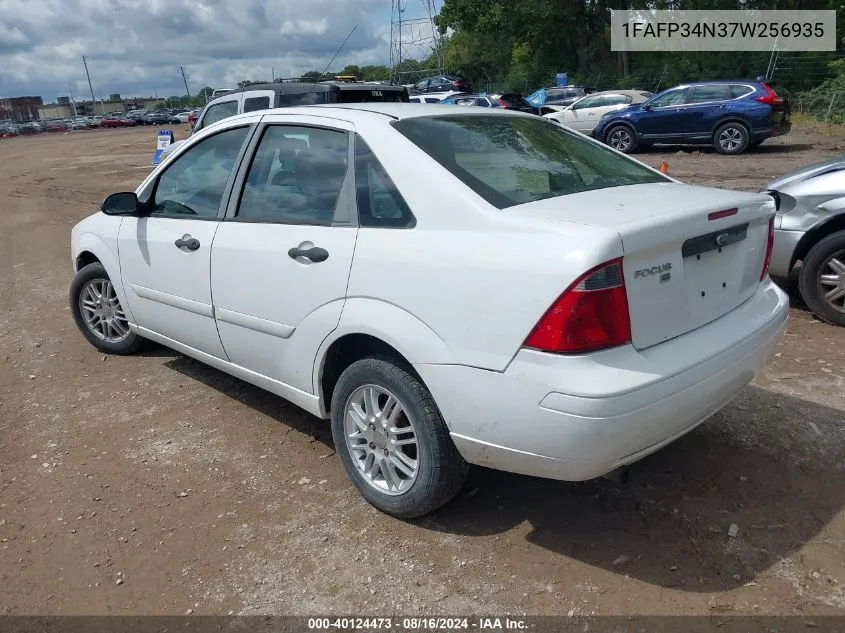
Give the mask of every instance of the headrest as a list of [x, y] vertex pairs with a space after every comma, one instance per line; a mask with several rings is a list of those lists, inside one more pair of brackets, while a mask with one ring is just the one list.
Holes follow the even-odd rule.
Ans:
[[346, 151], [323, 149], [307, 149], [300, 152], [297, 157], [295, 174], [298, 187], [305, 193], [318, 196], [325, 195], [337, 195], [342, 185], [346, 172]]

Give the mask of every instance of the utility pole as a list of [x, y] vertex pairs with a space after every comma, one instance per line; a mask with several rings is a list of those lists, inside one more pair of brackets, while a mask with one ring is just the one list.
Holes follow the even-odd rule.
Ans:
[[191, 95], [188, 85], [184, 69], [182, 66], [179, 66], [182, 76], [183, 80], [186, 90], [186, 94], [189, 99]]
[[69, 90], [70, 98], [72, 106], [73, 117], [76, 118], [77, 114], [76, 106], [71, 85], [69, 84], [68, 86]]
[[93, 111], [93, 107], [96, 101], [89, 72], [88, 70], [87, 63], [85, 56], [83, 54], [82, 58], [86, 75], [87, 80], [89, 85], [89, 89], [91, 94], [92, 104], [92, 113]]
[[275, 75], [274, 66], [271, 66], [271, 82], [275, 82]]

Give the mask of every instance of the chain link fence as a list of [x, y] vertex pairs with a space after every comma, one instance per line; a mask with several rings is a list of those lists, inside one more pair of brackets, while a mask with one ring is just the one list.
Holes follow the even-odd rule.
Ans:
[[790, 100], [793, 113], [828, 123], [845, 124], [845, 92], [832, 92], [828, 93], [812, 91], [790, 95]]

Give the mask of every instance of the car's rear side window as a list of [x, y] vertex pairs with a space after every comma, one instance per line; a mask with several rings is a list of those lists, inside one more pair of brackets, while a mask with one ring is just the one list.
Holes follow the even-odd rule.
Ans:
[[500, 209], [548, 198], [602, 188], [668, 181], [664, 176], [547, 120], [524, 116], [462, 115], [409, 118], [391, 123], [395, 128], [489, 203]]
[[744, 96], [753, 92], [753, 88], [747, 85], [735, 84], [730, 86], [730, 94], [731, 98], [738, 98]]
[[355, 175], [359, 223], [361, 227], [412, 228], [416, 221], [409, 207], [389, 176], [370, 148], [362, 138], [356, 135], [355, 140]]
[[343, 184], [347, 176], [348, 138], [345, 131], [290, 125], [271, 125], [265, 129], [249, 168], [236, 214], [237, 221], [296, 224], [330, 225], [333, 220]]
[[244, 113], [261, 110], [270, 108], [270, 96], [261, 96], [259, 97], [250, 97], [245, 99], [243, 110]]
[[725, 84], [713, 84], [711, 85], [698, 85], [693, 88], [691, 97], [688, 99], [688, 103], [704, 103], [722, 101], [729, 99], [729, 85]]

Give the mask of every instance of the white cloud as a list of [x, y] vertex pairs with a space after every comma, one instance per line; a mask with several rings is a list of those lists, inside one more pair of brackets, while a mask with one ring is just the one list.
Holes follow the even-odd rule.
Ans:
[[69, 86], [78, 98], [90, 95], [84, 75], [81, 56], [86, 55], [95, 92], [103, 94], [120, 93], [125, 96], [147, 96], [157, 91], [160, 96], [185, 93], [178, 66], [184, 66], [193, 93], [203, 86], [228, 87], [243, 79], [268, 79], [274, 66], [276, 76], [296, 76], [309, 69], [323, 69], [354, 24], [359, 25], [332, 67], [337, 69], [348, 63], [368, 64], [387, 63], [389, 55], [388, 28], [390, 16], [388, 0], [0, 0], [0, 97], [40, 94], [46, 101], [68, 93]]

